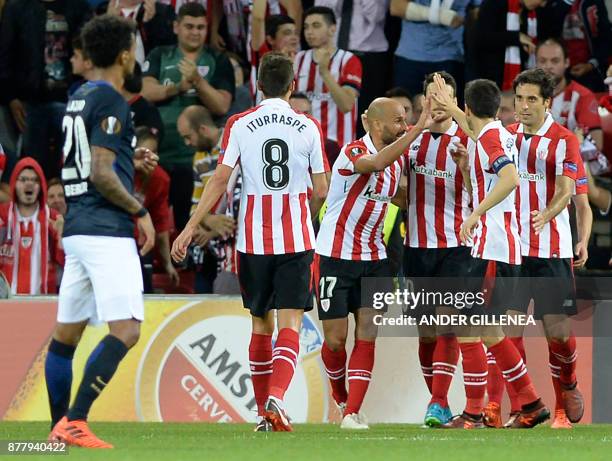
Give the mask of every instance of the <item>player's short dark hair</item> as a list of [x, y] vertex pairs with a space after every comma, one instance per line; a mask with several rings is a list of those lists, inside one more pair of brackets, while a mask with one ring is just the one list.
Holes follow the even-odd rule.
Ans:
[[199, 18], [200, 17], [206, 17], [206, 10], [202, 4], [195, 2], [188, 2], [190, 3], [185, 3], [179, 8], [176, 19], [177, 22], [181, 22], [183, 18], [187, 16]]
[[400, 86], [396, 86], [396, 87], [390, 89], [383, 95], [388, 98], [401, 97], [407, 98], [409, 100], [413, 99], [409, 92], [405, 88]]
[[84, 25], [81, 33], [81, 37], [83, 44], [84, 55], [92, 62], [95, 67], [102, 68], [107, 68], [112, 66], [122, 52], [130, 50], [134, 39], [135, 29], [131, 22], [123, 18], [113, 15], [105, 14], [94, 18]]
[[268, 17], [265, 21], [265, 35], [275, 38], [279, 28], [286, 24], [295, 24], [295, 22], [290, 16], [282, 14], [276, 14]]
[[142, 125], [144, 126], [139, 126], [135, 128], [135, 134], [137, 141], [137, 143], [141, 143], [145, 141], [150, 140], [157, 142], [159, 142], [159, 137], [151, 127], [146, 126]]
[[212, 115], [210, 111], [205, 107], [201, 105], [192, 105], [184, 109], [182, 113], [187, 120], [192, 130], [197, 132], [202, 125], [209, 126], [216, 126]]
[[293, 92], [290, 97], [292, 99], [298, 99], [307, 100], [309, 103], [310, 101], [306, 93], [298, 91], [294, 92]]
[[284, 96], [289, 90], [294, 78], [293, 64], [290, 58], [279, 52], [269, 52], [262, 58], [258, 73], [258, 80], [260, 88], [266, 97], [277, 97]]
[[336, 17], [333, 10], [331, 8], [323, 6], [314, 6], [306, 10], [304, 14], [303, 20], [305, 21], [307, 17], [313, 15], [318, 14], [322, 16], [328, 25], [336, 25]]
[[465, 103], [477, 118], [495, 118], [501, 103], [501, 93], [495, 82], [485, 79], [478, 79], [470, 82], [466, 85], [465, 92]]
[[124, 88], [127, 92], [135, 94], [141, 93], [143, 84], [142, 72], [140, 64], [136, 61], [132, 74], [124, 79]]
[[423, 83], [423, 94], [426, 94], [426, 92], [428, 85], [434, 82], [434, 76], [436, 73], [440, 75], [440, 77], [444, 80], [445, 84], [450, 86], [453, 90], [453, 96], [456, 96], [457, 92], [457, 85], [456, 81], [453, 76], [449, 73], [445, 71], [439, 71], [437, 72], [431, 73], [427, 75]]
[[538, 43], [536, 47], [536, 55], [539, 50], [542, 46], [549, 45], [554, 45], [558, 46], [561, 50], [563, 55], [563, 60], [567, 59], [568, 55], [568, 53], [567, 48], [565, 44], [561, 39], [555, 37], [551, 37], [539, 43]]
[[526, 84], [532, 84], [539, 87], [542, 98], [546, 100], [553, 97], [555, 85], [552, 75], [551, 77], [544, 69], [537, 68], [522, 71], [514, 80], [513, 87], [515, 94], [518, 86]]

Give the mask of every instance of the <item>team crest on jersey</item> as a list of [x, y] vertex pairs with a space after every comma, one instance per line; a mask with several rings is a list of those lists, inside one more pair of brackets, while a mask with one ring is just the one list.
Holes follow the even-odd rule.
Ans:
[[539, 148], [536, 152], [536, 157], [541, 160], [543, 160], [547, 158], [548, 154], [548, 149], [543, 148]]
[[122, 128], [121, 122], [115, 117], [110, 116], [101, 121], [101, 127], [104, 132], [109, 135], [115, 135], [120, 133]]
[[330, 307], [330, 299], [321, 299], [320, 301], [321, 307], [324, 312], [328, 312], [328, 311]]
[[30, 248], [31, 245], [33, 240], [32, 237], [22, 237], [21, 240], [21, 246], [26, 249]]
[[210, 70], [210, 66], [197, 66], [197, 70], [201, 77], [205, 77], [207, 76]]
[[354, 157], [359, 156], [365, 154], [365, 150], [363, 148], [359, 147], [353, 147], [352, 149], [351, 147], [350, 153], [351, 157]]
[[508, 150], [512, 148], [515, 142], [513, 138], [508, 138], [506, 141], [506, 147]]

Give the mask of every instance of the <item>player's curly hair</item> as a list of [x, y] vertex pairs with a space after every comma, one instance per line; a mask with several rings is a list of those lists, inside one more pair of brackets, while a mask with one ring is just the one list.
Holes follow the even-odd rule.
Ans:
[[81, 37], [85, 54], [92, 62], [95, 67], [102, 68], [107, 68], [112, 66], [123, 51], [130, 50], [135, 32], [135, 29], [131, 22], [123, 18], [117, 16], [105, 14], [94, 18], [85, 24], [81, 32]]
[[553, 97], [555, 85], [553, 78], [545, 70], [538, 68], [523, 71], [513, 80], [513, 89], [515, 93], [519, 85], [530, 84], [538, 86], [540, 90], [540, 94], [544, 100], [548, 99]]

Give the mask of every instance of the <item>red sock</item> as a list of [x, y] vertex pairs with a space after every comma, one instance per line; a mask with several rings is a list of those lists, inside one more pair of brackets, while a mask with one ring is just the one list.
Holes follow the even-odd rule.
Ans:
[[549, 342], [549, 364], [553, 386], [555, 394], [555, 410], [564, 409], [562, 390], [560, 381], [561, 365], [562, 365], [555, 354], [552, 351]]
[[518, 398], [521, 406], [535, 402], [538, 398], [524, 362], [515, 346], [508, 338], [505, 338], [497, 344], [488, 349], [495, 357], [497, 363], [501, 370], [505, 380], [514, 390], [518, 394]]
[[481, 342], [480, 341], [472, 343], [460, 343], [459, 345], [461, 350], [466, 400], [465, 412], [471, 415], [481, 415], [484, 405], [484, 400], [487, 382], [487, 361], [485, 352]]
[[349, 387], [345, 415], [358, 413], [361, 407], [371, 379], [371, 373], [374, 365], [375, 349], [375, 342], [359, 340], [355, 340], [355, 344], [348, 365], [348, 379]]
[[560, 367], [559, 379], [562, 385], [573, 385], [576, 381], [576, 361], [577, 357], [576, 346], [576, 341], [575, 337], [572, 333], [566, 342], [558, 342], [554, 340], [549, 341], [549, 349], [556, 357], [560, 363], [561, 369]]
[[283, 400], [286, 391], [290, 384], [295, 371], [299, 353], [299, 334], [295, 331], [289, 328], [282, 328], [279, 332], [273, 353], [273, 372], [270, 381], [270, 396]]
[[[506, 382], [505, 385], [509, 398], [511, 405], [511, 412], [521, 412], [521, 403], [519, 397], [517, 393], [510, 383]], [[522, 358], [524, 363], [526, 364], [526, 355], [524, 343], [522, 335], [519, 337], [510, 337], [509, 339], [515, 346]]]
[[488, 402], [492, 402], [500, 405], [503, 397], [504, 383], [503, 377], [499, 368], [496, 363], [495, 358], [491, 352], [486, 353], [488, 367], [487, 386]]
[[432, 387], [431, 385], [432, 398], [430, 403], [437, 403], [444, 407], [448, 407], [447, 395], [454, 374], [459, 357], [459, 345], [454, 335], [448, 336], [437, 336], [436, 346], [434, 350], [432, 362], [433, 370]]
[[249, 356], [251, 375], [254, 392], [258, 410], [258, 415], [263, 416], [265, 403], [268, 397], [270, 379], [272, 372], [272, 356], [271, 335], [265, 335], [252, 333], [249, 348]]
[[519, 353], [525, 364], [527, 363], [526, 358], [526, 353], [523, 338], [522, 336], [518, 337], [510, 337], [508, 338], [514, 345]]
[[433, 375], [433, 356], [435, 349], [437, 341], [429, 342], [425, 342], [420, 337], [419, 342], [419, 346], [418, 353], [423, 376], [424, 378], [430, 394], [432, 393]]
[[345, 403], [347, 399], [346, 380], [346, 363], [347, 357], [346, 350], [344, 349], [334, 352], [328, 347], [326, 342], [324, 342], [321, 351], [321, 355], [332, 390], [332, 396], [337, 404]]

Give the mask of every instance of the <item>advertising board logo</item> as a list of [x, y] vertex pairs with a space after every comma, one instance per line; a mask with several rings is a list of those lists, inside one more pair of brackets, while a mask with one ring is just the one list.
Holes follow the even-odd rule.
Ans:
[[[206, 307], [200, 302], [190, 303], [178, 309], [160, 325], [149, 341], [140, 361], [136, 379], [136, 410], [138, 419], [147, 421], [255, 422], [257, 408], [252, 387], [248, 356], [251, 328], [251, 319], [247, 310], [221, 301], [212, 304], [207, 300]], [[327, 420], [328, 406], [328, 390], [324, 372], [318, 358], [323, 339], [315, 323], [305, 314], [300, 336], [300, 355], [294, 378], [285, 399], [287, 411], [295, 422], [322, 422]]]

